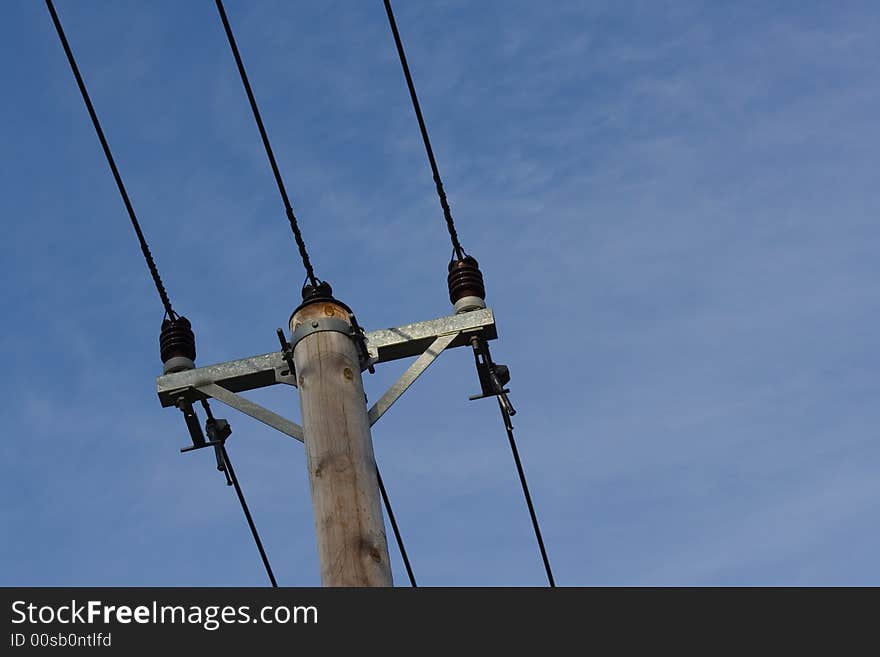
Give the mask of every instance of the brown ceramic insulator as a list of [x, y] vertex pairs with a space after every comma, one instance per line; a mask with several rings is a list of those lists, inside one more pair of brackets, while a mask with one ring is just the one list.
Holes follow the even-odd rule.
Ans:
[[452, 260], [449, 264], [447, 277], [450, 299], [453, 304], [464, 297], [473, 296], [485, 300], [485, 289], [482, 275], [476, 259], [470, 256], [466, 256], [462, 259]]
[[189, 320], [182, 316], [172, 319], [163, 319], [160, 335], [160, 355], [163, 362], [167, 362], [173, 357], [184, 357], [194, 361], [196, 356], [195, 338]]

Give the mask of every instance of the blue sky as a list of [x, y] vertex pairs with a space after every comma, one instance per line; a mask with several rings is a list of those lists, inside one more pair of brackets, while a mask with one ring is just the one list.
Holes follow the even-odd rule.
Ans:
[[[463, 243], [480, 261], [500, 330], [494, 356], [511, 367], [518, 440], [559, 584], [880, 584], [880, 488], [878, 304], [880, 97], [880, 10], [874, 2], [400, 2], [396, 13]], [[0, 103], [3, 237], [0, 241], [3, 439], [0, 443], [0, 585], [263, 585], [266, 580], [233, 492], [225, 486], [209, 452], [179, 455], [188, 438], [179, 412], [160, 408], [155, 393], [161, 308], [43, 2], [17, 0], [0, 7], [5, 102]], [[56, 5], [176, 308], [194, 322], [201, 365], [270, 351], [298, 298], [303, 272], [213, 3], [58, 1]], [[450, 248], [381, 2], [229, 2], [226, 6], [316, 268], [370, 330], [446, 315], [445, 268]], [[374, 446], [420, 583], [427, 585], [542, 585], [543, 573], [495, 402], [466, 400], [478, 387], [470, 352], [448, 352], [374, 429]], [[320, 583], [303, 446], [218, 405], [235, 430], [229, 448], [280, 584], [299, 586]], [[295, 391], [269, 388], [251, 397], [298, 420]], [[388, 364], [364, 383], [374, 400], [406, 364]], [[398, 554], [391, 546], [396, 583], [407, 583]]]

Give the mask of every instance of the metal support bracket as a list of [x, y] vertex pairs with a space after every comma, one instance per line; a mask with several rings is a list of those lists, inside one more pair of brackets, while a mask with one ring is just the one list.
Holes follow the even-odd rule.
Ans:
[[302, 324], [295, 330], [291, 336], [290, 343], [291, 349], [295, 349], [297, 343], [312, 333], [332, 331], [342, 333], [346, 335], [352, 335], [353, 328], [347, 321], [332, 317], [327, 318], [320, 318], [307, 321]]
[[469, 396], [469, 400], [476, 400], [492, 396], [497, 396], [506, 412], [510, 416], [514, 416], [516, 412], [506, 395], [511, 391], [504, 387], [510, 380], [510, 374], [507, 366], [494, 363], [489, 350], [488, 344], [476, 335], [472, 335], [470, 339], [474, 352], [476, 366], [482, 390], [481, 394]]
[[[366, 346], [366, 335], [353, 313], [349, 313], [349, 322], [333, 317], [312, 319], [304, 322], [293, 332], [290, 342], [286, 344], [291, 354], [300, 341], [311, 334], [321, 332], [337, 332], [345, 335], [352, 339], [357, 347], [362, 369], [374, 373], [374, 363], [370, 356]], [[279, 333], [279, 339], [283, 339], [283, 335]], [[291, 360], [286, 357], [287, 362]]]
[[[296, 378], [284, 358], [284, 354], [281, 350], [251, 357], [164, 375], [157, 378], [157, 392], [162, 407], [174, 406], [180, 396], [192, 401], [198, 401], [202, 395], [194, 390], [200, 386], [214, 383], [234, 393], [280, 384], [296, 386]], [[483, 309], [397, 327], [369, 332], [365, 337], [370, 360], [376, 364], [419, 355], [426, 351], [438, 337], [451, 334], [457, 335], [447, 348], [470, 345], [469, 336], [478, 333], [487, 341], [497, 338], [494, 316], [490, 309]]]
[[454, 333], [448, 335], [437, 337], [424, 353], [417, 359], [368, 411], [370, 426], [374, 425], [393, 404], [437, 358], [461, 333]]
[[[162, 407], [194, 402], [208, 397], [216, 399], [302, 442], [305, 436], [301, 426], [235, 393], [283, 383], [296, 387], [296, 377], [282, 350], [238, 360], [163, 375], [157, 378], [157, 392]], [[371, 427], [388, 410], [445, 349], [469, 345], [471, 337], [478, 336], [484, 341], [498, 338], [492, 309], [481, 309], [427, 321], [366, 333], [363, 337], [366, 347], [367, 366], [414, 356], [419, 357], [368, 411]], [[315, 328], [310, 321], [304, 331], [339, 330], [343, 327], [329, 324], [332, 318], [318, 320], [319, 326]], [[294, 345], [302, 336], [299, 327], [290, 340]], [[352, 328], [340, 320], [334, 320], [346, 326], [340, 331], [350, 335]]]
[[267, 409], [216, 384], [209, 383], [195, 388], [206, 396], [216, 399], [239, 411], [248, 415], [279, 431], [304, 443], [304, 432], [302, 426], [283, 417]]

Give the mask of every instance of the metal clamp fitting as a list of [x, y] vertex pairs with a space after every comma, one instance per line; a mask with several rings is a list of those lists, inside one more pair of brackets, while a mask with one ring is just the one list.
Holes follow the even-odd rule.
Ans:
[[362, 369], [367, 369], [373, 374], [373, 363], [370, 359], [366, 344], [364, 331], [359, 325], [353, 314], [349, 313], [350, 322], [335, 318], [321, 318], [304, 321], [293, 333], [289, 344], [290, 354], [294, 350], [299, 341], [313, 333], [330, 331], [342, 333], [352, 339], [357, 347]]
[[336, 318], [321, 318], [308, 320], [295, 329], [290, 340], [291, 349], [295, 349], [298, 342], [309, 335], [319, 332], [325, 332], [329, 331], [342, 333], [350, 337], [354, 336], [353, 327], [346, 321]]

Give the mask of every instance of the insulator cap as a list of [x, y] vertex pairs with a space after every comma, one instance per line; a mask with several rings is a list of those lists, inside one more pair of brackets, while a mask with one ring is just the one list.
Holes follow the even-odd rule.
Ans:
[[168, 362], [173, 358], [182, 357], [195, 362], [196, 352], [195, 337], [188, 319], [182, 316], [178, 316], [174, 319], [163, 319], [160, 335], [160, 356], [164, 364]]
[[304, 302], [309, 301], [307, 302], [326, 300], [333, 300], [333, 293], [331, 285], [323, 280], [316, 286], [309, 284], [304, 285], [302, 289], [302, 297]]
[[476, 297], [485, 301], [485, 290], [483, 278], [476, 259], [471, 256], [466, 256], [461, 259], [452, 260], [449, 264], [447, 277], [450, 300], [453, 304], [466, 297]]
[[331, 303], [339, 305], [348, 313], [352, 312], [349, 306], [334, 297], [331, 285], [325, 281], [320, 281], [316, 287], [311, 284], [304, 285], [302, 289], [302, 303], [294, 309], [291, 318], [304, 307], [316, 303]]

